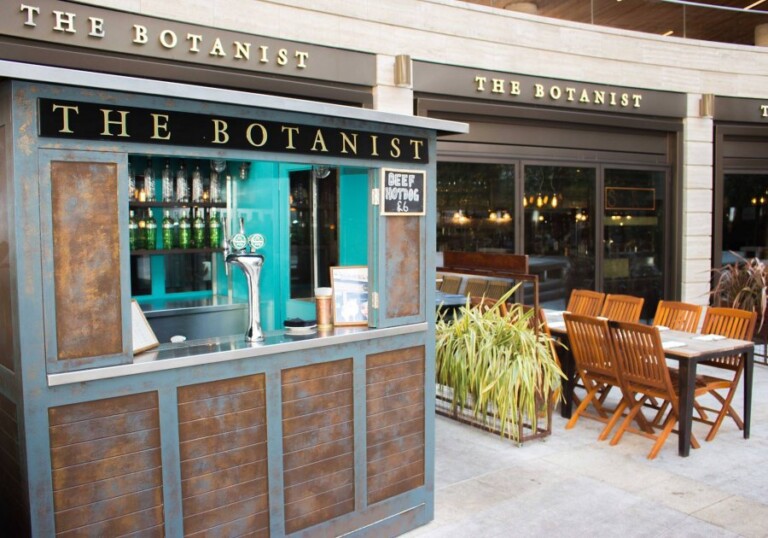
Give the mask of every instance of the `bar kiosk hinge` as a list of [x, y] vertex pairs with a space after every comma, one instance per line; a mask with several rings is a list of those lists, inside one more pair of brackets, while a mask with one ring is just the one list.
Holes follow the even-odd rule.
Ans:
[[373, 188], [371, 194], [371, 204], [374, 206], [378, 206], [380, 203], [380, 189], [378, 188]]
[[371, 295], [371, 308], [376, 309], [380, 308], [379, 307], [379, 296], [378, 292], [372, 292]]

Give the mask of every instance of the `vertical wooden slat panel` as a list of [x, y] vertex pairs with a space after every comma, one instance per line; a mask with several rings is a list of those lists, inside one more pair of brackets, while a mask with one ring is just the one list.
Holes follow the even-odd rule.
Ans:
[[5, 126], [0, 126], [0, 155], [3, 159], [0, 163], [0, 364], [13, 372], [13, 335], [11, 293], [10, 250], [10, 230], [12, 225], [9, 221], [11, 199], [9, 197], [9, 190], [8, 186], [9, 176], [6, 172], [6, 144], [5, 140], [6, 132]]
[[285, 530], [291, 533], [354, 511], [354, 442], [352, 372], [352, 359], [345, 359], [340, 361], [291, 369], [282, 371]]
[[386, 218], [387, 234], [386, 280], [385, 287], [388, 299], [387, 306], [387, 317], [392, 318], [419, 314], [419, 301], [421, 296], [420, 251], [420, 224], [423, 217], [397, 217]]
[[59, 360], [117, 354], [122, 352], [122, 329], [119, 242], [119, 227], [117, 205], [118, 167], [113, 163], [96, 163], [52, 161], [51, 166], [52, 237], [57, 248], [54, 265], [54, 275], [57, 341], [57, 355]]
[[55, 523], [57, 536], [119, 536], [132, 534], [157, 535], [163, 527], [163, 505], [158, 402], [157, 392], [139, 394], [58, 407], [49, 409], [49, 434], [51, 442], [51, 457]]
[[178, 389], [178, 409], [184, 528], [185, 536], [214, 536], [218, 537], [250, 535], [269, 536], [269, 513], [267, 451], [265, 376], [260, 374], [225, 380], [182, 387]]
[[29, 534], [29, 509], [26, 499], [26, 492], [25, 481], [21, 474], [19, 437], [17, 417], [17, 406], [11, 401], [0, 394], [0, 485], [0, 521], [4, 522], [3, 532], [10, 536], [25, 536]]
[[425, 456], [424, 452], [425, 436], [424, 415], [425, 411], [424, 394], [425, 350], [423, 346], [375, 354], [367, 356], [366, 375], [367, 425], [367, 477], [368, 503], [372, 504], [423, 485], [425, 478]]

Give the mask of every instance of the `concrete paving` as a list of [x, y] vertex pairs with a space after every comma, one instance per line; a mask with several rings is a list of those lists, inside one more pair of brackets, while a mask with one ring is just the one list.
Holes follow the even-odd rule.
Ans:
[[[551, 436], [517, 445], [496, 435], [438, 416], [436, 420], [435, 519], [429, 524], [406, 534], [409, 538], [458, 537], [560, 536], [663, 537], [768, 537], [768, 366], [755, 364], [751, 437], [746, 441], [731, 419], [727, 418], [713, 442], [704, 441], [709, 426], [694, 422], [693, 431], [703, 446], [684, 459], [677, 455], [677, 435], [672, 433], [655, 461], [646, 458], [654, 441], [628, 433], [616, 447], [596, 440], [604, 424], [584, 418], [571, 430], [565, 430], [566, 421], [556, 413]], [[738, 391], [735, 408], [741, 412], [742, 393]]]

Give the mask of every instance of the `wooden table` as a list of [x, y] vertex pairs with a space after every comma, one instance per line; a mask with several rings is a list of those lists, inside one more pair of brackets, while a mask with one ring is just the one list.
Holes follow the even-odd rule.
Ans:
[[[750, 428], [754, 355], [754, 342], [727, 338], [715, 340], [702, 339], [703, 335], [670, 330], [661, 330], [660, 334], [667, 358], [679, 361], [679, 389], [680, 399], [679, 403], [680, 415], [679, 420], [678, 451], [680, 456], [685, 457], [689, 456], [693, 414], [694, 392], [697, 365], [701, 362], [718, 357], [739, 355], [744, 359], [743, 418], [744, 424], [743, 437], [748, 440], [750, 433]], [[570, 418], [572, 413], [573, 393], [577, 376], [574, 362], [570, 352], [560, 347], [559, 356], [567, 381], [561, 413], [564, 418]], [[561, 311], [545, 311], [550, 330], [553, 335], [563, 339], [567, 346], [567, 335]], [[671, 342], [682, 343], [680, 347], [669, 347]]]

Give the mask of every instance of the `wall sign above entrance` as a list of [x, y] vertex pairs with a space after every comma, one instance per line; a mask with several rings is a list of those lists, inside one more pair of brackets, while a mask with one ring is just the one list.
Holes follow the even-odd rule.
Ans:
[[[16, 38], [90, 49], [102, 52], [134, 55], [155, 59], [241, 70], [370, 86], [375, 84], [375, 55], [272, 38], [126, 13], [91, 6], [53, 0], [32, 0], [24, 2], [5, 0], [0, 3], [0, 34]], [[258, 5], [244, 8], [243, 17], [259, 16]]]
[[414, 90], [420, 92], [467, 97], [511, 104], [521, 104], [573, 109], [588, 112], [600, 112], [667, 117], [686, 117], [686, 103], [684, 94], [595, 84], [481, 70], [477, 69], [424, 62], [414, 62]]
[[256, 151], [329, 156], [358, 159], [372, 159], [408, 163], [428, 163], [429, 159], [427, 138], [307, 125], [289, 122], [265, 121], [251, 118], [216, 116], [186, 112], [150, 109], [40, 98], [39, 102], [39, 133], [41, 137], [147, 143], [227, 149], [243, 149]]

